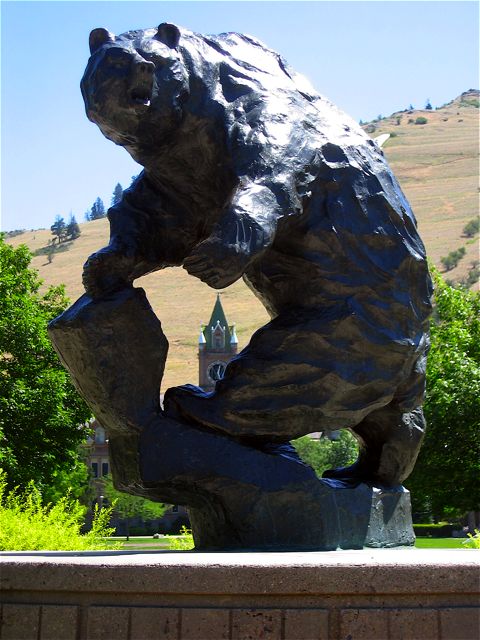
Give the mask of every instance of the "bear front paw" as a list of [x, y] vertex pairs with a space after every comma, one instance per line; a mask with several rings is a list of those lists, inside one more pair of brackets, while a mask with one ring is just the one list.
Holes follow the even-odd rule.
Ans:
[[224, 246], [217, 240], [206, 240], [198, 245], [190, 255], [184, 260], [183, 267], [189, 274], [198, 278], [213, 288], [218, 289], [228, 287], [242, 276], [246, 265], [248, 261], [248, 256], [241, 252], [236, 251], [235, 247]]
[[107, 247], [93, 254], [89, 257], [84, 265], [82, 278], [83, 284], [87, 294], [94, 298], [116, 291], [131, 285], [124, 263], [126, 259]]

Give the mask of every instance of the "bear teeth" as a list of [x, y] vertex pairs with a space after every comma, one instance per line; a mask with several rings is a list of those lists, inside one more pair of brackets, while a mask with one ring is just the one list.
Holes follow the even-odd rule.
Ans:
[[147, 95], [146, 91], [135, 90], [131, 92], [131, 97], [134, 103], [139, 104], [146, 106], [150, 106], [150, 95]]

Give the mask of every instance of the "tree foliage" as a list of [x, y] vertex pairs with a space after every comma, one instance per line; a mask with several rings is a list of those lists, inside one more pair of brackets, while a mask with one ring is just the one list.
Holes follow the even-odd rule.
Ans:
[[54, 224], [50, 227], [52, 234], [57, 238], [59, 243], [63, 241], [66, 237], [67, 231], [67, 227], [63, 217], [57, 215], [55, 219]]
[[112, 196], [111, 202], [111, 206], [113, 206], [121, 201], [123, 193], [123, 189], [120, 183], [117, 183], [114, 189]]
[[459, 249], [452, 251], [445, 257], [441, 257], [440, 262], [447, 272], [448, 271], [456, 267], [460, 261], [464, 256], [466, 252], [465, 247], [460, 247]]
[[59, 244], [69, 239], [74, 240], [80, 236], [81, 232], [80, 228], [73, 214], [72, 213], [68, 224], [66, 224], [64, 218], [58, 215], [56, 217], [54, 223], [50, 228], [54, 237], [51, 242], [49, 240], [49, 246], [46, 255], [52, 254], [55, 250], [54, 244], [57, 239]]
[[468, 222], [464, 227], [463, 230], [463, 234], [468, 237], [472, 237], [477, 233], [479, 232], [480, 228], [480, 217], [476, 217]]
[[446, 284], [438, 272], [433, 270], [436, 287], [434, 320], [431, 325], [431, 347], [427, 367], [427, 392], [424, 410], [428, 425], [425, 440], [412, 475], [406, 482], [406, 486], [411, 489], [414, 511], [430, 511], [436, 518], [480, 509], [479, 483], [480, 471], [480, 294], [454, 288]]
[[106, 212], [104, 204], [100, 197], [97, 197], [90, 210], [85, 215], [86, 220], [91, 221], [95, 220], [100, 219], [106, 216]]
[[89, 410], [72, 385], [52, 346], [47, 334], [47, 323], [66, 308], [68, 302], [63, 287], [50, 287], [43, 295], [39, 291], [41, 283], [36, 272], [28, 267], [32, 257], [26, 246], [10, 247], [0, 235], [0, 466], [6, 471], [7, 488], [18, 486], [24, 489], [32, 479], [42, 494], [64, 484], [67, 476], [75, 471], [78, 460], [78, 445], [86, 436], [86, 427], [82, 426], [90, 415]]
[[75, 215], [71, 214], [69, 222], [67, 226], [66, 233], [67, 237], [72, 239], [73, 240], [77, 239], [81, 234], [81, 231], [79, 225], [76, 220]]
[[480, 278], [480, 269], [478, 260], [472, 261], [471, 266], [467, 274], [460, 279], [459, 285], [467, 289], [478, 283]]
[[304, 436], [292, 442], [298, 454], [303, 461], [312, 467], [318, 477], [322, 476], [323, 472], [329, 469], [351, 465], [357, 459], [358, 453], [358, 445], [356, 440], [346, 429], [339, 432], [337, 440], [331, 440], [327, 438], [322, 438], [319, 440], [314, 440], [308, 436]]

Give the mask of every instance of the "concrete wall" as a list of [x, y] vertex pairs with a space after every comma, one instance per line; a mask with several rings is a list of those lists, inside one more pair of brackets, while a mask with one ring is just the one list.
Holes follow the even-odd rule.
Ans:
[[128, 552], [88, 553], [0, 554], [0, 569], [2, 613], [1, 640], [227, 640], [321, 640], [408, 640], [474, 640], [479, 637], [479, 552], [474, 550], [430, 550], [401, 549], [302, 553], [212, 553], [158, 552], [149, 554]]

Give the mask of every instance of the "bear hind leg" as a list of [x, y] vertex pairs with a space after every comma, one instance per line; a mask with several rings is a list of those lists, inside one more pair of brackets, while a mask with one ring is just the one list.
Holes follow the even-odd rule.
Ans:
[[352, 429], [360, 444], [359, 458], [351, 467], [329, 470], [324, 473], [324, 477], [341, 479], [351, 478], [391, 487], [399, 485], [406, 479], [413, 469], [425, 432], [425, 421], [421, 406], [406, 412], [395, 405], [391, 404], [371, 413]]

